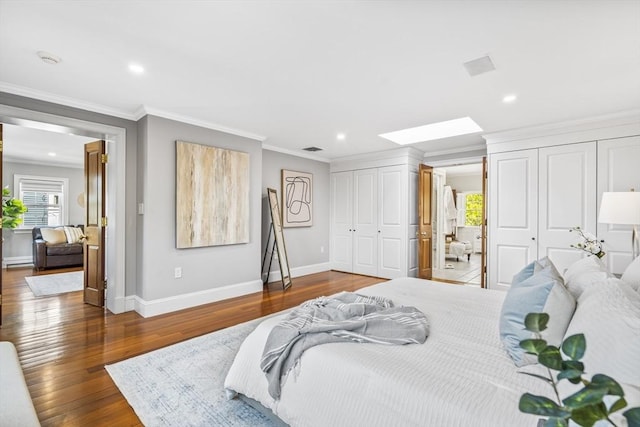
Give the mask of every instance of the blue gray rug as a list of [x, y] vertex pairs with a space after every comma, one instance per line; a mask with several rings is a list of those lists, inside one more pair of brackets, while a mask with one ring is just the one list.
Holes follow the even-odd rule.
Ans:
[[264, 319], [259, 319], [218, 331], [110, 365], [104, 366], [143, 424], [148, 427], [157, 426], [266, 426], [271, 427], [275, 424], [271, 419], [247, 404], [237, 399], [227, 400], [223, 386], [224, 380], [239, 347], [244, 339]]
[[76, 272], [72, 272], [25, 277], [25, 279], [35, 297], [54, 295], [76, 291], [80, 291], [84, 289], [84, 271], [78, 271]]

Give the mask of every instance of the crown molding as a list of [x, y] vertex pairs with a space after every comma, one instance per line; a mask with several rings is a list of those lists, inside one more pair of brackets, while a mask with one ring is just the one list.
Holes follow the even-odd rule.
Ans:
[[128, 111], [118, 109], [73, 98], [21, 86], [11, 84], [4, 82], [0, 82], [0, 91], [12, 94], [26, 97], [80, 109], [97, 113], [116, 117], [128, 120], [135, 121], [135, 115]]
[[322, 162], [330, 164], [331, 160], [309, 153], [304, 152], [304, 153], [271, 145], [262, 143], [263, 150], [272, 151], [294, 156]]
[[203, 120], [201, 120], [190, 117], [169, 112], [143, 105], [136, 110], [136, 121], [147, 115], [155, 116], [188, 124], [222, 132], [263, 142], [267, 137], [246, 131], [225, 126]]
[[423, 158], [431, 158], [451, 154], [456, 154], [460, 153], [461, 154], [483, 150], [486, 150], [486, 144], [482, 143], [481, 144], [477, 144], [454, 148], [444, 150], [432, 151], [428, 151], [424, 153]]

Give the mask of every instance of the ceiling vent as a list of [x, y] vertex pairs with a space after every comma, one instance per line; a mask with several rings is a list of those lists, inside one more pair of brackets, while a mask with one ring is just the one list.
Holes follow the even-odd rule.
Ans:
[[306, 151], [313, 152], [322, 151], [322, 148], [316, 147], [314, 146], [309, 147], [304, 148], [302, 149]]
[[37, 54], [41, 59], [44, 62], [51, 65], [55, 65], [61, 62], [61, 58], [55, 55], [48, 52], [42, 51], [38, 51]]
[[488, 56], [485, 56], [466, 62], [463, 64], [468, 73], [472, 77], [478, 75], [495, 70], [495, 67], [490, 57]]

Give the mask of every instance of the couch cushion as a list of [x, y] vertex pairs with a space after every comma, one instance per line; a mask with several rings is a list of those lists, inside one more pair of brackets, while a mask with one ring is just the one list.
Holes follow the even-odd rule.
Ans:
[[84, 237], [84, 235], [82, 229], [75, 227], [64, 226], [64, 231], [67, 239], [67, 243], [76, 243], [81, 242], [81, 241]]
[[51, 228], [45, 228], [41, 228], [41, 232], [43, 239], [48, 244], [54, 244], [67, 243], [67, 238], [63, 227]]
[[83, 254], [83, 245], [80, 243], [69, 244], [67, 243], [59, 243], [61, 244], [52, 245], [48, 244], [46, 248], [46, 252], [47, 256], [62, 256], [79, 254]]

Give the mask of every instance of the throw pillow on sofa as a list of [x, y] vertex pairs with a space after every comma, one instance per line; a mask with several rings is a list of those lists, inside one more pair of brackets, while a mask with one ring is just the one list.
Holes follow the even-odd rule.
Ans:
[[65, 226], [64, 228], [64, 232], [66, 236], [66, 242], [70, 244], [75, 243], [81, 242], [85, 237], [81, 229], [77, 227], [69, 227]]
[[63, 227], [59, 227], [55, 228], [41, 228], [41, 232], [43, 240], [48, 244], [52, 245], [55, 244], [67, 243], [67, 237]]

